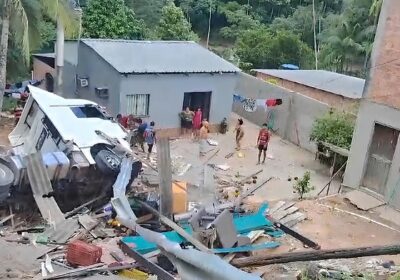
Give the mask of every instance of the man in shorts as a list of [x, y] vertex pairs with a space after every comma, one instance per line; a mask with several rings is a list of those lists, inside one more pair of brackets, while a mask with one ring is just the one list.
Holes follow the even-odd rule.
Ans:
[[262, 164], [264, 164], [266, 159], [266, 153], [268, 148], [268, 144], [270, 140], [270, 134], [268, 130], [268, 126], [265, 122], [259, 132], [259, 133], [257, 141], [258, 151], [259, 149], [258, 158], [258, 163], [256, 164], [260, 164], [260, 162], [262, 151], [263, 153], [263, 160]]

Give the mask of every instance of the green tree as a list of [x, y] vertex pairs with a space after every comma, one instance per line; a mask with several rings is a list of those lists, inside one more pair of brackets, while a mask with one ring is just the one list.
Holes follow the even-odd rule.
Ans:
[[240, 60], [240, 65], [244, 70], [248, 70], [252, 68], [276, 68], [285, 63], [290, 63], [298, 65], [304, 69], [308, 69], [312, 61], [312, 51], [305, 43], [300, 40], [298, 36], [290, 32], [280, 32], [274, 33], [264, 27], [261, 27], [256, 29], [245, 32], [239, 36], [236, 46], [237, 54]]
[[[1, 0], [0, 3], [2, 8], [1, 13], [2, 20], [1, 25], [0, 50], [0, 111], [2, 106], [7, 73], [7, 63], [10, 67], [11, 72], [17, 68], [21, 68], [21, 66], [12, 68], [10, 64], [16, 61], [26, 65], [29, 64], [30, 51], [39, 48], [41, 43], [40, 28], [40, 22], [42, 18], [42, 14], [47, 15], [52, 18], [57, 18], [63, 22], [68, 34], [72, 34], [76, 29], [75, 18], [68, 0], [61, 0], [57, 1], [51, 0]], [[9, 49], [9, 43], [12, 48]]]
[[162, 9], [166, 3], [166, 0], [125, 0], [126, 5], [134, 11], [136, 16], [139, 20], [143, 20], [147, 26], [153, 26], [157, 25], [161, 17], [161, 13]]
[[284, 31], [289, 31], [294, 33], [300, 35], [301, 40], [306, 43], [311, 47], [315, 46], [314, 45], [313, 22], [313, 13], [312, 6], [299, 6], [294, 12], [293, 14], [287, 17], [276, 17], [270, 26], [270, 29], [277, 31], [279, 30]]
[[163, 7], [162, 11], [162, 15], [156, 32], [158, 37], [163, 40], [191, 40], [196, 41], [200, 38], [191, 30], [191, 25], [186, 19], [181, 8], [175, 6], [175, 4], [170, 0], [167, 5]]
[[369, 15], [371, 0], [348, 0], [344, 2], [343, 11], [339, 14], [331, 14], [327, 16], [323, 23], [323, 30], [319, 37], [321, 48], [320, 58], [321, 66], [327, 69], [342, 73], [352, 73], [353, 66], [359, 67], [359, 65], [366, 67], [372, 49], [372, 45], [376, 28], [373, 21]]
[[132, 9], [129, 8], [125, 5], [124, 0], [90, 0], [87, 6], [84, 10], [82, 21], [83, 32], [83, 36], [90, 38], [100, 38], [123, 39], [143, 39], [145, 35], [144, 23], [142, 21], [135, 19], [135, 15]]
[[241, 5], [236, 2], [229, 2], [221, 7], [220, 11], [226, 18], [228, 25], [222, 28], [220, 32], [223, 37], [227, 39], [236, 40], [239, 35], [243, 32], [254, 29], [258, 28], [260, 26], [260, 22], [251, 15], [248, 11], [248, 7]]

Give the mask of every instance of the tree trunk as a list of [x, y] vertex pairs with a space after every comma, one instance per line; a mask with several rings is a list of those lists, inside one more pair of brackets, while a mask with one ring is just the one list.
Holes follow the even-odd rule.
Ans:
[[7, 56], [8, 50], [9, 28], [10, 6], [10, 0], [3, 0], [3, 5], [2, 10], [3, 8], [2, 26], [0, 44], [0, 112], [2, 111], [3, 101], [6, 83], [6, 76]]
[[260, 266], [281, 263], [286, 263], [302, 261], [313, 261], [330, 259], [334, 259], [355, 258], [368, 256], [389, 255], [396, 255], [400, 254], [400, 245], [388, 245], [386, 246], [364, 247], [358, 248], [354, 248], [331, 250], [312, 251], [288, 253], [282, 254], [270, 255], [272, 254], [254, 256], [237, 259], [232, 261], [232, 265], [239, 267], [256, 266]]

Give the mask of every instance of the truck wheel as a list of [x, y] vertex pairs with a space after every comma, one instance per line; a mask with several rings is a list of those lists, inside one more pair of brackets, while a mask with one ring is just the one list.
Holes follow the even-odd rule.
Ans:
[[0, 200], [7, 198], [9, 192], [12, 185], [14, 181], [14, 174], [10, 168], [1, 162], [0, 163]]
[[98, 169], [102, 172], [106, 174], [111, 174], [115, 175], [119, 173], [120, 168], [121, 160], [117, 155], [108, 150], [100, 150], [95, 157], [95, 161]]

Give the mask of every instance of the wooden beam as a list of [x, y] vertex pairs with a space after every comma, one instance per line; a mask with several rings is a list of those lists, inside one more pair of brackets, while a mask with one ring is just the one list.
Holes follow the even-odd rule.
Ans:
[[172, 172], [170, 152], [170, 146], [168, 138], [162, 138], [157, 140], [157, 162], [159, 178], [160, 182], [159, 186], [160, 192], [160, 211], [163, 216], [170, 218], [172, 217], [173, 204], [172, 185]]
[[328, 250], [312, 251], [298, 252], [270, 255], [272, 254], [264, 255], [259, 255], [232, 260], [232, 265], [238, 267], [259, 266], [282, 263], [286, 263], [302, 261], [312, 261], [332, 259], [357, 258], [360, 257], [384, 255], [396, 255], [400, 254], [400, 245], [389, 245], [385, 246], [365, 247], [355, 248], [351, 248]]

